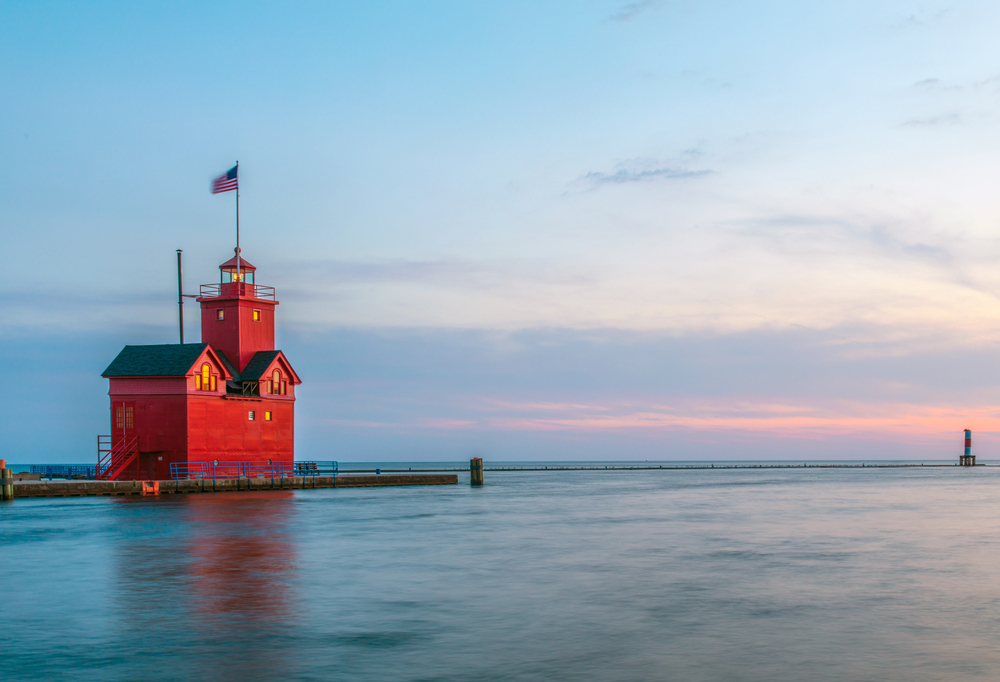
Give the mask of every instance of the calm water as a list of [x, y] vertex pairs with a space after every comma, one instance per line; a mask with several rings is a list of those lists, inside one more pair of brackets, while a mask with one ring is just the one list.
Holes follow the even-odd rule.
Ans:
[[1000, 468], [945, 468], [487, 473], [487, 487], [471, 490], [465, 473], [457, 486], [195, 495], [185, 497], [22, 500], [0, 506], [0, 587], [5, 680], [248, 680], [795, 680], [987, 680], [1000, 675]]

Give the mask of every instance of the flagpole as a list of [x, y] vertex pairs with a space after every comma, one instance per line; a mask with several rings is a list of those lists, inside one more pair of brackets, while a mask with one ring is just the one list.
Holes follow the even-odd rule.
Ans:
[[[237, 185], [236, 189], [237, 193], [236, 198], [236, 232], [237, 244], [236, 248], [237, 262], [237, 282], [242, 284], [241, 271], [240, 242], [239, 235], [239, 196], [238, 173], [238, 161], [236, 162], [237, 178]], [[242, 293], [242, 287], [238, 286], [237, 290]]]

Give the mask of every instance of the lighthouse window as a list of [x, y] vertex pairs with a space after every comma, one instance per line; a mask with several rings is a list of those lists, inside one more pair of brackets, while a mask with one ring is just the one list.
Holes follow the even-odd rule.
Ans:
[[134, 428], [134, 407], [130, 405], [125, 406], [118, 406], [115, 410], [115, 425], [117, 429], [121, 429], [130, 430]]
[[270, 411], [266, 411], [265, 414], [265, 421], [272, 421], [272, 412]]
[[253, 310], [253, 321], [257, 322], [261, 320], [260, 310]]
[[283, 395], [287, 395], [287, 382], [288, 381], [285, 380], [281, 381], [281, 394]]
[[248, 414], [248, 420], [250, 421], [254, 421], [255, 419], [255, 411], [249, 411]]
[[279, 394], [280, 390], [280, 373], [278, 370], [274, 370], [270, 384], [269, 391], [272, 394]]
[[212, 374], [210, 364], [203, 364], [199, 373], [195, 374], [195, 390], [213, 391], [217, 391], [217, 376]]
[[217, 312], [217, 320], [224, 320], [224, 310], [222, 309], [218, 309]]

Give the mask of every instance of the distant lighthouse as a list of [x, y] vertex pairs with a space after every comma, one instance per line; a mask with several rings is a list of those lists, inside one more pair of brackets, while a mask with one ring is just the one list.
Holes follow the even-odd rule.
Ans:
[[965, 437], [964, 448], [964, 454], [960, 456], [960, 465], [965, 466], [974, 466], [976, 463], [975, 456], [971, 454], [971, 429], [965, 429], [964, 433]]

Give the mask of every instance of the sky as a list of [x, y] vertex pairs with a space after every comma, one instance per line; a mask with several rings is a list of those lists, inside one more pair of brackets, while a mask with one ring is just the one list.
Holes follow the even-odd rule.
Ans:
[[[99, 376], [123, 345], [177, 340], [175, 250], [184, 249], [186, 287], [213, 281], [235, 246], [235, 196], [209, 194], [209, 181], [239, 160], [241, 245], [260, 282], [278, 289], [277, 341], [301, 376], [296, 425], [297, 458], [346, 461], [523, 460], [951, 459], [958, 456], [968, 427], [980, 458], [1000, 458], [1000, 167], [1000, 40], [1000, 4], [983, 2], [720, 2], [581, 0], [573, 2], [0, 2], [0, 286], [0, 339], [11, 367], [0, 404], [0, 455], [14, 462], [89, 462], [109, 425], [107, 382]], [[188, 304], [186, 340], [200, 338], [195, 306]]]

